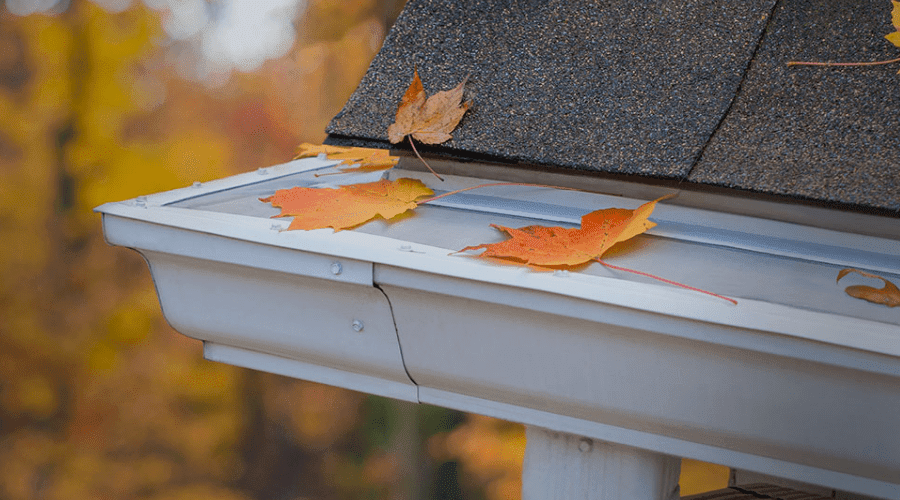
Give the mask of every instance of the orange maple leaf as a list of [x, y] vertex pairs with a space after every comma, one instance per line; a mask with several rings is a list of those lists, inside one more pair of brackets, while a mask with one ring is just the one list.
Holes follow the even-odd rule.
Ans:
[[451, 90], [439, 92], [426, 99], [426, 95], [420, 77], [414, 69], [414, 78], [404, 95], [398, 108], [395, 121], [388, 129], [388, 135], [390, 142], [395, 144], [400, 142], [408, 135], [425, 144], [439, 144], [451, 139], [450, 133], [454, 130], [470, 106], [470, 102], [461, 104], [466, 78]]
[[655, 207], [656, 203], [674, 195], [668, 195], [644, 204], [634, 210], [613, 208], [594, 211], [582, 217], [581, 228], [548, 227], [535, 225], [516, 229], [491, 224], [497, 229], [505, 232], [512, 237], [502, 242], [465, 247], [457, 253], [472, 250], [485, 249], [478, 257], [495, 257], [538, 266], [576, 266], [599, 258], [614, 244], [627, 240], [657, 225], [647, 219]]
[[296, 229], [309, 230], [330, 227], [337, 231], [358, 226], [379, 216], [385, 219], [391, 219], [417, 207], [416, 201], [433, 195], [433, 191], [417, 179], [401, 178], [394, 181], [381, 180], [377, 182], [347, 185], [336, 188], [313, 188], [297, 187], [276, 191], [274, 196], [259, 199], [283, 210], [277, 217], [295, 216], [288, 229], [292, 230]]
[[845, 292], [852, 297], [883, 305], [890, 307], [895, 307], [900, 306], [900, 289], [892, 282], [883, 277], [853, 268], [845, 268], [840, 271], [835, 281], [838, 282], [845, 276], [850, 273], [857, 273], [866, 277], [882, 280], [885, 284], [883, 288], [878, 289], [870, 286], [856, 285], [849, 286], [845, 288]]
[[[317, 156], [324, 153], [329, 159], [342, 160], [338, 165], [348, 165], [340, 169], [342, 173], [357, 172], [366, 172], [390, 169], [397, 164], [399, 157], [389, 155], [389, 150], [373, 148], [345, 147], [326, 145], [317, 145], [309, 143], [301, 143], [293, 159], [298, 159]], [[354, 167], [354, 163], [359, 165]]]

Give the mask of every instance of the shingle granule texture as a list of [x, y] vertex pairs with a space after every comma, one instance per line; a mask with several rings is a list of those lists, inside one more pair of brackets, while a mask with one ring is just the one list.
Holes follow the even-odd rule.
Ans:
[[785, 195], [900, 211], [900, 84], [899, 65], [839, 68], [787, 67], [785, 62], [792, 60], [823, 61], [872, 61], [892, 59], [900, 56], [900, 50], [883, 38], [894, 29], [890, 22], [890, 2], [877, 0], [792, 0], [780, 2], [730, 113], [708, 146], [701, 160], [688, 177], [690, 181]]
[[689, 0], [665, 3], [638, 0], [572, 1], [410, 0], [353, 96], [327, 129], [329, 133], [385, 141], [399, 102], [417, 66], [428, 94], [448, 89], [470, 74], [468, 89], [474, 105], [444, 147], [515, 160], [613, 172], [676, 176], [685, 175], [731, 102], [771, 10], [773, 1], [730, 2]]
[[581, 1], [493, 0], [410, 0], [354, 94], [326, 130], [333, 137], [385, 142], [401, 97], [417, 67], [428, 94], [451, 88], [469, 74], [466, 96], [474, 104], [449, 141], [432, 150], [460, 156], [473, 155], [559, 167], [670, 179], [891, 210], [900, 210], [900, 86], [899, 65], [840, 69], [785, 66], [788, 60], [876, 60], [900, 57], [900, 51], [883, 38], [890, 30], [890, 3], [882, 0], [779, 0], [732, 1], [696, 0], [663, 3], [634, 0]]

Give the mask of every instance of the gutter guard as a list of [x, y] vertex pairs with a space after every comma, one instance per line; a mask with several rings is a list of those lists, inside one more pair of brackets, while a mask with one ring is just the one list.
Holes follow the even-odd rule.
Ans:
[[[279, 211], [256, 201], [278, 188], [377, 181], [381, 174], [346, 174], [317, 179], [314, 172], [337, 162], [310, 158], [187, 188], [99, 206], [108, 242], [138, 250], [148, 262], [165, 317], [178, 332], [204, 341], [206, 358], [404, 400], [431, 403], [674, 456], [687, 457], [883, 498], [900, 498], [900, 316], [891, 310], [846, 297], [833, 280], [840, 267], [860, 267], [900, 281], [900, 241], [673, 205], [659, 205], [651, 218], [660, 224], [637, 241], [641, 250], [616, 257], [614, 262], [738, 298], [738, 305], [592, 265], [583, 272], [540, 272], [516, 266], [502, 266], [449, 253], [467, 245], [501, 238], [487, 224], [577, 223], [581, 214], [607, 206], [636, 207], [642, 200], [598, 194], [531, 188], [489, 188], [436, 201], [400, 223], [372, 222], [352, 231], [284, 231], [286, 221], [268, 218]], [[419, 177], [431, 187], [452, 190], [482, 181], [453, 175], [440, 185], [419, 172], [392, 170], [390, 176]]]

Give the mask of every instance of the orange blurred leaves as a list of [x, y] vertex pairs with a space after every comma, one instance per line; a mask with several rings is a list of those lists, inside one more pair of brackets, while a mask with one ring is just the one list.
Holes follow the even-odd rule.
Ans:
[[382, 180], [375, 182], [320, 189], [300, 187], [284, 190], [277, 190], [274, 196], [259, 199], [283, 210], [277, 217], [291, 216], [295, 217], [288, 229], [292, 230], [296, 229], [309, 230], [330, 227], [337, 231], [354, 227], [380, 216], [386, 219], [391, 219], [417, 207], [417, 200], [432, 196], [434, 192], [417, 179], [402, 178], [394, 181]]
[[490, 500], [504, 500], [518, 498], [521, 493], [521, 473], [526, 444], [525, 429], [523, 425], [479, 415], [467, 415], [465, 422], [448, 433], [435, 435], [428, 440], [428, 451], [431, 456], [440, 460], [452, 460], [462, 463], [469, 481], [474, 482], [485, 491], [486, 498]]
[[[364, 482], [340, 483], [320, 465], [330, 456], [336, 464], [367, 462], [372, 458], [339, 446], [350, 436], [366, 435], [360, 424], [360, 394], [338, 390], [322, 403], [313, 403], [301, 389], [309, 384], [204, 361], [197, 341], [172, 332], [164, 323], [146, 265], [135, 252], [107, 246], [91, 207], [112, 199], [123, 199], [225, 176], [247, 168], [281, 162], [300, 140], [320, 141], [325, 125], [340, 108], [364, 72], [384, 36], [380, 10], [373, 1], [309, 2], [307, 13], [319, 20], [319, 12], [339, 2], [359, 13], [334, 19], [335, 36], [297, 41], [297, 52], [314, 51], [318, 60], [308, 64], [289, 54], [251, 73], [234, 74], [225, 87], [213, 89], [179, 76], [170, 54], [184, 54], [185, 46], [171, 52], [158, 13], [138, 1], [122, 12], [109, 12], [96, 2], [63, 2], [52, 12], [19, 17], [5, 11], [0, 35], [6, 76], [0, 84], [0, 240], [17, 242], [0, 246], [0, 381], [0, 497], [5, 499], [62, 498], [73, 500], [100, 498], [213, 498], [231, 500], [304, 494], [304, 488], [317, 488], [325, 498], [365, 497], [372, 487]], [[330, 426], [301, 429], [328, 433], [325, 445], [291, 425], [294, 419], [305, 420], [312, 411]], [[260, 460], [245, 443], [265, 443], [266, 460]], [[271, 462], [295, 464], [295, 470], [287, 474], [270, 466]], [[271, 422], [280, 422], [278, 439], [270, 439]]]

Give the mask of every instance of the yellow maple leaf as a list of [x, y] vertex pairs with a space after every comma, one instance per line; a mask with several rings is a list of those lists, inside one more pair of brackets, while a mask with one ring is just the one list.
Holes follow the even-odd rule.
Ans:
[[891, 43], [900, 48], [900, 2], [892, 0], [893, 7], [892, 12], [892, 23], [897, 31], [891, 33], [885, 36]]
[[293, 159], [300, 159], [310, 157], [315, 157], [323, 153], [327, 155], [346, 151], [348, 148], [341, 147], [321, 144], [322, 145], [317, 145], [309, 143], [301, 143], [298, 147]]
[[[355, 172], [364, 172], [390, 169], [397, 164], [399, 157], [389, 155], [389, 151], [384, 149], [353, 147], [346, 147], [327, 145], [317, 145], [309, 143], [301, 143], [293, 159], [299, 159], [317, 156], [324, 153], [328, 159], [337, 160], [343, 160], [338, 165], [347, 165], [340, 169], [342, 173]], [[359, 166], [353, 167], [354, 163]]]

